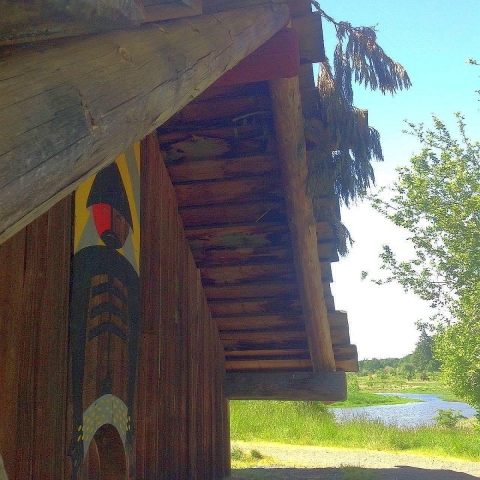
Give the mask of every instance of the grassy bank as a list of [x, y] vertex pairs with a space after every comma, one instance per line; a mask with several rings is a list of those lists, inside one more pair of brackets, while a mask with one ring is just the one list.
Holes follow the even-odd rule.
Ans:
[[396, 393], [409, 393], [442, 394], [446, 395], [451, 394], [443, 384], [438, 381], [407, 380], [400, 377], [390, 377], [384, 378], [372, 376], [348, 376], [351, 378], [355, 378], [358, 383], [359, 392], [380, 393]]
[[424, 427], [413, 429], [400, 429], [377, 422], [358, 419], [337, 423], [321, 404], [312, 402], [291, 402], [231, 401], [231, 440], [273, 442], [306, 445], [316, 445], [335, 447], [393, 451], [408, 451], [439, 456], [450, 456], [469, 460], [480, 461], [480, 434], [473, 429], [447, 429], [435, 427]]
[[347, 400], [343, 402], [337, 402], [330, 405], [329, 404], [329, 408], [361, 407], [367, 406], [382, 405], [388, 405], [410, 403], [414, 402], [418, 402], [419, 400], [408, 399], [394, 396], [383, 396], [373, 393], [365, 393], [359, 392], [357, 393], [349, 394]]

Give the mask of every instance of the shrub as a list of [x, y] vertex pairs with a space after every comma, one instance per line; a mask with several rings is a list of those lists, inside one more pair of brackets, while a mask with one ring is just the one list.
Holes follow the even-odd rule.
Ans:
[[356, 374], [352, 373], [347, 373], [347, 393], [350, 394], [355, 394], [359, 393], [359, 385], [358, 380]]
[[458, 412], [453, 409], [443, 410], [445, 409], [438, 409], [437, 414], [434, 418], [436, 425], [440, 427], [451, 428], [455, 428], [460, 420], [467, 418], [459, 412]]
[[258, 450], [254, 449], [252, 449], [250, 453], [251, 458], [254, 459], [259, 460], [263, 458], [263, 456]]
[[231, 449], [231, 459], [234, 460], [240, 461], [244, 460], [246, 455], [245, 454], [242, 450], [242, 449], [236, 446], [233, 446]]

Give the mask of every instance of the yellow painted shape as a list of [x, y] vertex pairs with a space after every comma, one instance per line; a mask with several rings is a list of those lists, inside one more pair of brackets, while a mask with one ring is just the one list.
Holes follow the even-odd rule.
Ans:
[[[140, 206], [136, 204], [132, 184], [127, 167], [125, 154], [121, 154], [116, 160], [128, 199], [131, 211], [133, 228], [133, 232], [131, 232], [131, 237], [133, 245], [137, 269], [139, 272], [140, 258], [140, 221], [139, 214]], [[75, 194], [75, 216], [74, 239], [74, 251], [77, 252], [79, 243], [83, 232], [90, 216], [90, 212], [86, 204], [96, 173], [80, 185]], [[140, 175], [140, 142], [136, 142], [133, 147], [138, 174]], [[97, 245], [105, 245], [99, 237]], [[119, 252], [124, 255], [123, 249], [119, 249]]]
[[[117, 158], [116, 162], [124, 185], [131, 211], [133, 230], [131, 233], [131, 237], [134, 249], [136, 264], [137, 262], [137, 270], [139, 270], [140, 260], [139, 261], [140, 251], [140, 232], [139, 205], [136, 206], [132, 183], [129, 174], [124, 153]], [[140, 144], [138, 141], [134, 146], [136, 164], [138, 173], [140, 172]], [[123, 249], [119, 249], [119, 252], [123, 255]]]
[[75, 214], [74, 237], [74, 252], [77, 252], [78, 246], [84, 229], [90, 216], [90, 212], [86, 207], [87, 199], [93, 183], [95, 175], [93, 175], [79, 186], [75, 193]]

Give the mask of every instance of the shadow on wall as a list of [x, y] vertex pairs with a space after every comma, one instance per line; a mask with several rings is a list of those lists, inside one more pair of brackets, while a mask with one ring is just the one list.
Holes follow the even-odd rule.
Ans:
[[473, 480], [475, 480], [480, 477], [464, 473], [447, 470], [438, 470], [424, 469], [407, 466], [399, 466], [394, 468], [389, 468], [375, 469], [355, 467], [333, 468], [271, 468], [267, 469], [259, 468], [254, 468], [238, 470], [234, 470], [229, 480]]

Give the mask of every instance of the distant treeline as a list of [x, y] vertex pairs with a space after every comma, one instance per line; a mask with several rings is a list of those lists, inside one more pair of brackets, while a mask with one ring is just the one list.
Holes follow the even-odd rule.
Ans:
[[359, 375], [370, 375], [374, 374], [382, 376], [385, 375], [399, 375], [409, 379], [417, 377], [427, 380], [431, 374], [439, 371], [440, 363], [434, 359], [432, 351], [432, 336], [430, 336], [423, 330], [414, 350], [412, 353], [401, 358], [369, 359], [359, 361]]

